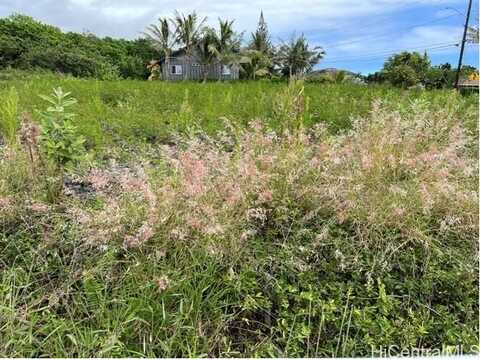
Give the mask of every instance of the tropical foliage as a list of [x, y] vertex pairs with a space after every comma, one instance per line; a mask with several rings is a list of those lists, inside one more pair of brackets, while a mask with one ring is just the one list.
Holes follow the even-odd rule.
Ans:
[[178, 40], [175, 37], [170, 28], [170, 23], [169, 19], [165, 18], [160, 18], [158, 21], [158, 25], [154, 24], [150, 25], [147, 29], [146, 35], [152, 46], [162, 57], [165, 61], [166, 66], [168, 67], [171, 53]]
[[155, 52], [146, 39], [128, 40], [107, 38], [99, 38], [90, 33], [79, 34], [71, 32], [63, 33], [58, 28], [45, 24], [23, 15], [13, 15], [9, 17], [0, 19], [0, 68], [12, 67], [23, 69], [46, 69], [51, 71], [74, 75], [80, 77], [94, 77], [102, 79], [130, 78], [141, 79], [149, 76], [145, 65], [155, 56]]
[[243, 53], [245, 57], [245, 60], [242, 65], [246, 77], [252, 79], [259, 77], [271, 76], [275, 74], [275, 56], [276, 52], [271, 40], [267, 24], [264, 18], [263, 11], [261, 13], [256, 31], [251, 34], [251, 38], [246, 49], [244, 49]]
[[[174, 15], [171, 19], [164, 18], [159, 20], [159, 25], [152, 24], [147, 29], [146, 33], [147, 37], [154, 47], [160, 49], [161, 59], [167, 67], [172, 50], [183, 50], [187, 58], [191, 58], [195, 54], [199, 59], [203, 73], [204, 81], [206, 81], [208, 66], [215, 61], [220, 61], [226, 64], [238, 64], [240, 57], [239, 57], [241, 38], [233, 29], [233, 21], [219, 19], [219, 30], [205, 25], [207, 19], [199, 17], [195, 12], [187, 15], [177, 12]], [[188, 74], [186, 71], [183, 78], [188, 79]], [[168, 80], [168, 71], [166, 71], [167, 75]]]
[[[366, 81], [370, 83], [388, 83], [398, 87], [407, 88], [417, 86], [423, 87], [428, 89], [451, 88], [454, 86], [456, 72], [457, 68], [454, 68], [448, 63], [432, 66], [429, 58], [427, 54], [422, 55], [417, 52], [403, 52], [392, 56], [385, 62], [381, 71], [371, 74], [366, 77]], [[468, 65], [463, 65], [461, 71], [461, 76], [466, 77], [476, 72], [476, 68]]]
[[[262, 11], [256, 28], [248, 41], [243, 42], [243, 32], [235, 32], [233, 20], [219, 19], [217, 28], [206, 26], [206, 18], [200, 16], [195, 12], [186, 15], [177, 11], [171, 17], [159, 18], [158, 22], [147, 27], [143, 39], [129, 40], [107, 38], [99, 38], [90, 33], [63, 33], [59, 29], [22, 15], [15, 15], [0, 19], [0, 68], [15, 68], [27, 70], [42, 69], [72, 75], [78, 77], [93, 77], [106, 80], [113, 80], [122, 78], [145, 79], [162, 78], [160, 64], [169, 65], [169, 59], [173, 52], [182, 49], [188, 57], [197, 52], [205, 66], [217, 61], [240, 69], [240, 77], [248, 79], [306, 76], [326, 54], [321, 47], [309, 45], [304, 35], [292, 36], [290, 40], [281, 42], [276, 46], [272, 40]], [[428, 88], [453, 87], [454, 71], [448, 63], [432, 67], [427, 54], [422, 55], [415, 52], [403, 52], [389, 57], [381, 71], [366, 77], [366, 82], [386, 82], [399, 87], [410, 87], [418, 85]], [[470, 27], [467, 41], [474, 42], [478, 41], [478, 27]], [[343, 82], [341, 78], [315, 77], [314, 82]], [[465, 65], [462, 69], [462, 76], [468, 76], [476, 69]], [[184, 75], [187, 80], [188, 72], [184, 71]]]
[[423, 83], [425, 80], [427, 72], [430, 66], [430, 61], [426, 53], [423, 56], [416, 52], [404, 52], [391, 56], [384, 64], [382, 71], [386, 79], [394, 85], [405, 87], [413, 86], [418, 83]]
[[[324, 55], [324, 51], [319, 47], [310, 47], [304, 35], [297, 37], [293, 36], [289, 43], [284, 43], [277, 48], [272, 44], [266, 23], [262, 11], [256, 32], [251, 34], [251, 40], [245, 48], [241, 47], [242, 34], [235, 32], [233, 28], [233, 21], [219, 19], [219, 30], [204, 25], [207, 18], [200, 19], [196, 13], [186, 15], [176, 12], [174, 16], [170, 21], [174, 25], [174, 29], [170, 30], [166, 19], [159, 19], [160, 25], [151, 25], [148, 30], [147, 36], [155, 47], [162, 49], [164, 58], [170, 54], [173, 44], [185, 51], [187, 58], [193, 56], [194, 50], [204, 68], [218, 60], [225, 64], [241, 67], [245, 77], [253, 79], [260, 77], [280, 75], [291, 77], [303, 76], [311, 70]], [[172, 31], [176, 41], [171, 43], [167, 40], [172, 38]], [[204, 70], [204, 82], [207, 75]]]
[[48, 159], [52, 161], [59, 166], [71, 166], [78, 162], [84, 154], [85, 149], [84, 144], [85, 139], [79, 134], [72, 120], [75, 115], [73, 113], [67, 112], [68, 108], [77, 103], [77, 100], [71, 97], [69, 92], [64, 92], [60, 87], [53, 90], [53, 92], [51, 96], [40, 95], [49, 105], [45, 111], [39, 112], [41, 119], [42, 134], [40, 139], [43, 151]]
[[280, 65], [281, 73], [290, 77], [295, 76], [303, 76], [308, 72], [318, 63], [325, 53], [320, 46], [310, 47], [304, 35], [297, 37], [293, 35], [289, 42], [282, 44], [278, 50], [277, 59]]
[[[195, 12], [187, 15], [182, 14], [176, 11], [174, 16], [171, 20], [175, 27], [175, 34], [177, 42], [182, 45], [187, 57], [191, 57], [195, 48], [198, 44], [204, 31], [204, 25], [207, 19], [205, 18], [200, 19]], [[187, 80], [188, 73], [185, 72], [184, 75]]]
[[218, 43], [218, 39], [215, 30], [211, 28], [207, 28], [203, 30], [203, 35], [201, 38], [196, 44], [195, 48], [201, 65], [202, 65], [204, 83], [207, 79], [208, 71], [208, 66], [212, 64], [216, 57], [217, 51], [216, 47]]

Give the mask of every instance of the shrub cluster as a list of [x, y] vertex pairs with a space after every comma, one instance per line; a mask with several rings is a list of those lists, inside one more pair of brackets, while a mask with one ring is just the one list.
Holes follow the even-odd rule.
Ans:
[[131, 41], [121, 39], [99, 38], [91, 34], [63, 33], [57, 28], [44, 24], [24, 15], [13, 15], [9, 17], [0, 19], [0, 67], [11, 67], [30, 70], [35, 69], [44, 69], [80, 77], [95, 77], [101, 79], [110, 80], [120, 78], [128, 78], [145, 79], [148, 75], [146, 65], [155, 55], [148, 42], [141, 39]]
[[[380, 83], [387, 82], [397, 87], [401, 87], [406, 88], [416, 86], [424, 87], [428, 89], [432, 89], [453, 88], [455, 81], [456, 73], [456, 69], [452, 67], [450, 63], [446, 63], [434, 66], [431, 65], [431, 62], [427, 54], [422, 55], [417, 52], [411, 52], [403, 51], [388, 58], [380, 72], [376, 72], [367, 76], [366, 80], [371, 83]], [[461, 76], [465, 77], [478, 71], [475, 67], [468, 65], [463, 65], [461, 71]]]

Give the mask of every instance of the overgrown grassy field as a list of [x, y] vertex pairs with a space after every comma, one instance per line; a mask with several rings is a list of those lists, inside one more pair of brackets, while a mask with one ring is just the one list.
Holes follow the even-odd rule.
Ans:
[[[173, 83], [138, 81], [99, 81], [44, 74], [33, 76], [29, 73], [14, 71], [0, 74], [0, 90], [14, 86], [18, 91], [21, 111], [33, 112], [46, 106], [38, 94], [49, 94], [53, 88], [60, 86], [66, 91], [70, 91], [79, 102], [75, 110], [78, 116], [77, 124], [81, 133], [87, 138], [89, 147], [99, 148], [120, 142], [137, 144], [141, 142], [160, 142], [168, 140], [172, 133], [198, 127], [209, 134], [213, 134], [223, 129], [225, 118], [244, 127], [253, 119], [260, 119], [271, 128], [280, 129], [281, 122], [276, 114], [282, 99], [278, 97], [286, 83], [258, 82], [212, 83], [205, 84], [191, 83]], [[307, 85], [304, 92], [308, 99], [304, 105], [304, 123], [308, 126], [324, 122], [332, 133], [350, 128], [352, 118], [368, 115], [373, 100], [379, 99], [398, 108], [407, 108], [411, 102], [418, 99], [428, 103], [431, 108], [455, 107], [456, 111], [471, 130], [476, 128], [476, 113], [467, 109], [476, 107], [478, 96], [461, 97], [452, 95], [452, 90], [424, 91], [405, 91], [387, 86], [333, 85]]]
[[[104, 82], [49, 74], [0, 73], [0, 129], [3, 140], [0, 149], [0, 356], [112, 357], [139, 356], [285, 356], [294, 357], [369, 356], [390, 345], [405, 348], [478, 350], [478, 167], [477, 145], [478, 95], [463, 97], [452, 91], [406, 91], [385, 87], [345, 85], [311, 85], [262, 82], [214, 83], [203, 84], [128, 81]], [[73, 112], [71, 133], [84, 140], [85, 151], [65, 162], [72, 150], [53, 146], [61, 135], [44, 118]], [[70, 92], [79, 102], [53, 108], [40, 96], [50, 94], [55, 86]]]

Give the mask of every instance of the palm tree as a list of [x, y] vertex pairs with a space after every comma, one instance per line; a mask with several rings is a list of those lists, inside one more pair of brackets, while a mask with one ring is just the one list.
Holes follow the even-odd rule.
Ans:
[[251, 34], [251, 39], [246, 49], [245, 54], [247, 61], [241, 65], [250, 78], [254, 79], [258, 76], [265, 76], [274, 73], [274, 66], [275, 48], [271, 41], [267, 24], [264, 18], [263, 11], [261, 11], [256, 31]]
[[[179, 13], [177, 10], [173, 19], [171, 20], [174, 25], [176, 29], [175, 33], [177, 42], [182, 44], [185, 50], [186, 58], [190, 60], [192, 56], [194, 49], [199, 41], [204, 28], [204, 25], [207, 19], [206, 17], [199, 19], [196, 12], [186, 15]], [[188, 73], [186, 70], [184, 73], [184, 79], [188, 79]]]
[[324, 50], [318, 46], [311, 48], [303, 34], [298, 38], [293, 35], [290, 41], [280, 46], [278, 53], [277, 58], [282, 68], [282, 72], [289, 75], [290, 77], [295, 76], [302, 76], [313, 68], [325, 54]]
[[169, 26], [169, 22], [167, 18], [158, 18], [159, 25], [153, 24], [147, 27], [147, 32], [143, 32], [151, 43], [154, 49], [158, 51], [165, 59], [166, 72], [166, 81], [169, 77], [169, 59], [173, 48], [177, 42], [175, 37]]
[[[234, 21], [225, 20], [219, 19], [219, 31], [217, 36], [216, 34], [216, 46], [215, 44], [216, 57], [219, 62], [223, 64], [234, 65], [239, 66], [241, 58], [240, 54], [240, 50], [242, 34], [238, 34], [234, 31], [233, 26]], [[221, 71], [219, 75], [219, 81], [222, 77]]]
[[230, 20], [223, 20], [219, 18], [219, 28], [218, 43], [218, 47], [221, 52], [228, 50], [231, 48], [232, 44], [235, 40], [235, 31], [233, 30], [233, 26], [234, 20], [228, 21]]
[[258, 77], [262, 77], [267, 76], [271, 74], [271, 69], [273, 66], [273, 62], [271, 58], [265, 53], [261, 51], [252, 49], [248, 49], [244, 51], [244, 61], [242, 62], [242, 66], [248, 77], [254, 80]]
[[202, 36], [196, 44], [196, 52], [198, 56], [199, 62], [201, 63], [202, 69], [203, 82], [207, 82], [208, 71], [209, 67], [215, 60], [218, 53], [218, 38], [216, 33], [214, 29], [210, 28], [205, 28], [202, 32]]

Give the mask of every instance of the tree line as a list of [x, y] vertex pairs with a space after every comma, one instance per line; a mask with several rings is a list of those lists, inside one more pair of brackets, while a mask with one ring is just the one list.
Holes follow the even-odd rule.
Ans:
[[4, 18], [0, 18], [0, 69], [9, 67], [27, 70], [44, 69], [73, 75], [79, 77], [93, 77], [101, 79], [114, 79], [121, 78], [144, 79], [149, 75], [146, 63], [157, 55], [147, 39], [126, 40], [122, 39], [114, 39], [110, 37], [100, 38], [90, 33], [63, 32], [56, 27], [42, 23], [27, 16], [17, 14]]
[[101, 79], [115, 79], [119, 78], [146, 79], [150, 74], [148, 65], [151, 60], [168, 60], [172, 52], [181, 48], [191, 57], [194, 52], [206, 66], [216, 60], [226, 64], [237, 65], [241, 68], [241, 77], [251, 79], [304, 75], [314, 67], [324, 55], [324, 51], [319, 47], [311, 47], [303, 35], [293, 37], [289, 40], [274, 47], [262, 12], [256, 31], [251, 34], [249, 41], [244, 42], [244, 32], [235, 32], [232, 20], [218, 19], [218, 29], [206, 24], [206, 18], [200, 18], [196, 13], [186, 14], [175, 12], [171, 18], [162, 18], [145, 30], [143, 38], [133, 40], [115, 39], [110, 37], [100, 38], [91, 33], [64, 32], [53, 26], [39, 22], [28, 16], [16, 14], [0, 19], [0, 68], [16, 68], [25, 70], [44, 69], [73, 75], [79, 77], [93, 77]]
[[[39, 22], [28, 16], [16, 14], [5, 18], [0, 18], [0, 69], [9, 67], [27, 70], [44, 69], [80, 77], [91, 77], [107, 80], [112, 80], [122, 78], [147, 79], [156, 68], [148, 65], [154, 60], [167, 66], [170, 57], [177, 50], [182, 49], [188, 57], [194, 54], [203, 65], [208, 65], [216, 61], [226, 64], [238, 66], [241, 78], [250, 79], [295, 77], [308, 75], [317, 63], [325, 56], [325, 52], [321, 47], [311, 46], [303, 35], [294, 35], [288, 40], [274, 45], [262, 12], [256, 30], [246, 37], [244, 32], [235, 32], [233, 20], [218, 19], [218, 27], [207, 26], [207, 18], [199, 17], [196, 13], [186, 14], [176, 12], [170, 17], [165, 17], [145, 28], [144, 37], [135, 40], [117, 39], [109, 37], [100, 38], [91, 33], [64, 32], [53, 26]], [[400, 87], [423, 86], [427, 88], [439, 88], [452, 87], [455, 76], [455, 70], [449, 63], [432, 66], [427, 54], [422, 55], [416, 52], [402, 52], [389, 58], [380, 71], [364, 77], [357, 75], [353, 77], [368, 83], [388, 83]], [[340, 83], [353, 76], [345, 76], [340, 70], [331, 81]], [[473, 67], [465, 65], [462, 69], [462, 76], [467, 76], [477, 70]], [[478, 30], [469, 32], [469, 41], [478, 43]], [[312, 74], [311, 79], [325, 81], [325, 77]], [[187, 80], [188, 73], [184, 73]]]
[[[293, 35], [290, 40], [286, 42], [282, 41], [280, 45], [274, 47], [262, 11], [256, 31], [252, 33], [245, 46], [242, 46], [244, 33], [237, 33], [233, 28], [234, 21], [218, 19], [218, 28], [205, 25], [207, 18], [201, 18], [194, 12], [187, 15], [177, 12], [170, 18], [160, 18], [156, 24], [150, 25], [144, 34], [161, 56], [160, 62], [168, 67], [169, 59], [174, 51], [180, 49], [184, 50], [186, 57], [191, 57], [195, 54], [196, 58], [204, 68], [216, 61], [239, 68], [242, 77], [250, 79], [264, 78], [302, 76], [308, 73], [319, 61], [326, 54], [321, 47], [311, 47], [303, 35], [297, 36]], [[189, 74], [184, 73], [185, 80]], [[206, 72], [203, 79], [206, 80]]]
[[[381, 71], [366, 76], [365, 80], [369, 83], [388, 83], [394, 86], [406, 88], [418, 86], [430, 89], [451, 88], [454, 86], [456, 73], [457, 69], [453, 67], [448, 63], [432, 66], [430, 59], [427, 53], [421, 54], [417, 52], [401, 52], [401, 53], [393, 55], [385, 62]], [[461, 76], [466, 77], [478, 71], [474, 66], [464, 65], [461, 70]]]

